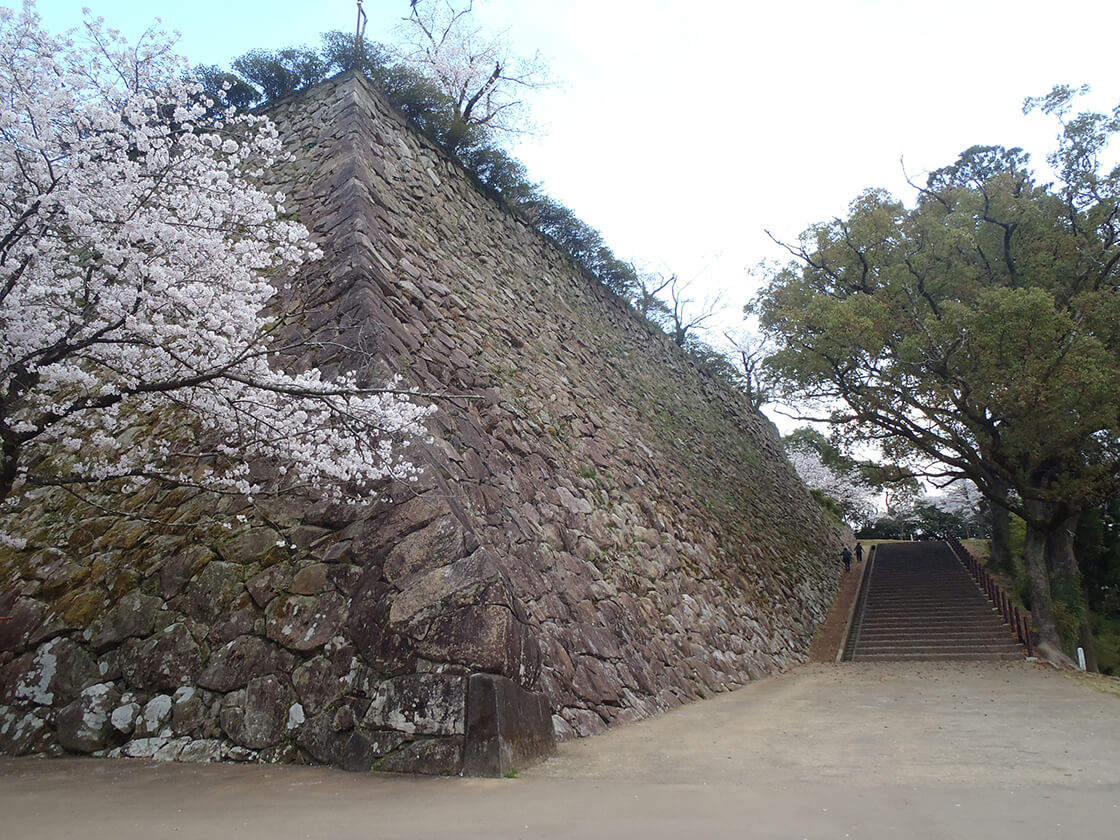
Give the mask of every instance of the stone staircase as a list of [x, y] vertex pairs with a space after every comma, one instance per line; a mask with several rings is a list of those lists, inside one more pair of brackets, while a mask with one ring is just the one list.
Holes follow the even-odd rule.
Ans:
[[1022, 659], [1026, 651], [948, 546], [942, 542], [884, 543], [873, 552], [856, 608], [843, 659], [855, 661]]

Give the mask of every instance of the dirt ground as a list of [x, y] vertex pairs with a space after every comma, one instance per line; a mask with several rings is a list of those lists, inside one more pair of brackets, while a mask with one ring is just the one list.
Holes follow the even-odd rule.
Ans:
[[812, 642], [808, 656], [811, 663], [835, 663], [841, 644], [846, 641], [844, 634], [853, 611], [862, 580], [868, 567], [868, 557], [862, 562], [853, 562], [851, 570], [843, 574], [836, 596], [825, 620], [821, 625]]
[[859, 838], [1113, 838], [1120, 818], [1120, 699], [1042, 665], [943, 663], [918, 665], [811, 664], [633, 726], [562, 745], [556, 757], [511, 779], [486, 780], [361, 776], [323, 768], [154, 764], [140, 761], [0, 760], [0, 837], [129, 840], [133, 838], [556, 838]]

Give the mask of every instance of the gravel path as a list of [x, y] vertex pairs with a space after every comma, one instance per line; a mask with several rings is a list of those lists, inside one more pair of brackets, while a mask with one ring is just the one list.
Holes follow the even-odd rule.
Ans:
[[129, 840], [133, 838], [496, 838], [845, 838], [983, 838], [1025, 840], [1060, 837], [1113, 838], [1120, 818], [1120, 698], [1096, 690], [1065, 674], [1031, 664], [942, 664], [919, 665], [810, 665], [606, 735], [562, 745], [558, 756], [509, 780], [434, 779], [352, 775], [325, 768], [159, 765], [138, 761], [0, 760], [0, 809], [3, 836]]

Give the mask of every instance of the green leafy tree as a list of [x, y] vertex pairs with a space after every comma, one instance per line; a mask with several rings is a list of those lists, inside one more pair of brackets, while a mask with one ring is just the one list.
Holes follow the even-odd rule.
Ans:
[[203, 86], [203, 94], [214, 103], [212, 114], [216, 115], [217, 110], [232, 107], [238, 110], [242, 110], [252, 107], [261, 97], [260, 92], [244, 80], [232, 73], [213, 65], [200, 65], [193, 68], [190, 74], [192, 78]]
[[1116, 498], [1099, 507], [1088, 510], [1081, 517], [1076, 535], [1077, 548], [1091, 608], [1102, 615], [1114, 617], [1120, 616], [1120, 498]]
[[[1064, 661], [1056, 613], [1084, 611], [1080, 577], [1069, 534], [1080, 512], [1113, 494], [1120, 465], [1120, 270], [1120, 168], [1105, 169], [1099, 155], [1120, 125], [1120, 112], [1070, 114], [1077, 90], [1057, 87], [1050, 95], [1026, 104], [1058, 117], [1063, 128], [1050, 164], [1060, 177], [1052, 185], [1038, 180], [1022, 150], [977, 146], [965, 151], [954, 165], [933, 172], [910, 209], [881, 190], [869, 190], [852, 203], [848, 217], [813, 226], [789, 249], [798, 260], [774, 274], [754, 305], [763, 326], [783, 346], [770, 362], [790, 397], [810, 406], [808, 419], [831, 420], [851, 438], [887, 441], [919, 472], [942, 479], [970, 478], [987, 497], [1022, 516], [1027, 524], [1025, 556], [1033, 614], [1045, 655]], [[1053, 545], [1052, 569], [1046, 563], [1046, 543]]]
[[329, 65], [318, 51], [304, 48], [288, 48], [274, 51], [257, 49], [248, 52], [233, 61], [233, 69], [243, 78], [259, 89], [265, 99], [269, 101], [285, 97], [325, 79]]

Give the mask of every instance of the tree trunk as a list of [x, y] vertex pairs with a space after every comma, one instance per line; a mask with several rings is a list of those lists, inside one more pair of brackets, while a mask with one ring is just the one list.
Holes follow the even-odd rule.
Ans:
[[1064, 652], [1055, 619], [1051, 586], [1046, 554], [1047, 539], [1052, 528], [1052, 519], [1049, 515], [1053, 505], [1035, 501], [1028, 501], [1024, 503], [1028, 513], [1024, 557], [1031, 602], [1031, 614], [1038, 636], [1037, 649], [1040, 655], [1054, 664], [1072, 666], [1073, 662]]
[[1014, 571], [1011, 553], [1010, 514], [1006, 508], [993, 502], [989, 502], [990, 546], [990, 564], [994, 570], [1011, 576]]
[[1052, 533], [1052, 545], [1053, 549], [1051, 582], [1052, 592], [1078, 615], [1079, 625], [1077, 644], [1084, 650], [1087, 671], [1098, 672], [1088, 604], [1076, 555], [1074, 542], [1080, 513], [1067, 517]]
[[0, 422], [0, 502], [5, 501], [12, 490], [18, 473], [18, 466], [20, 450], [20, 444], [15, 432], [5, 422]]

